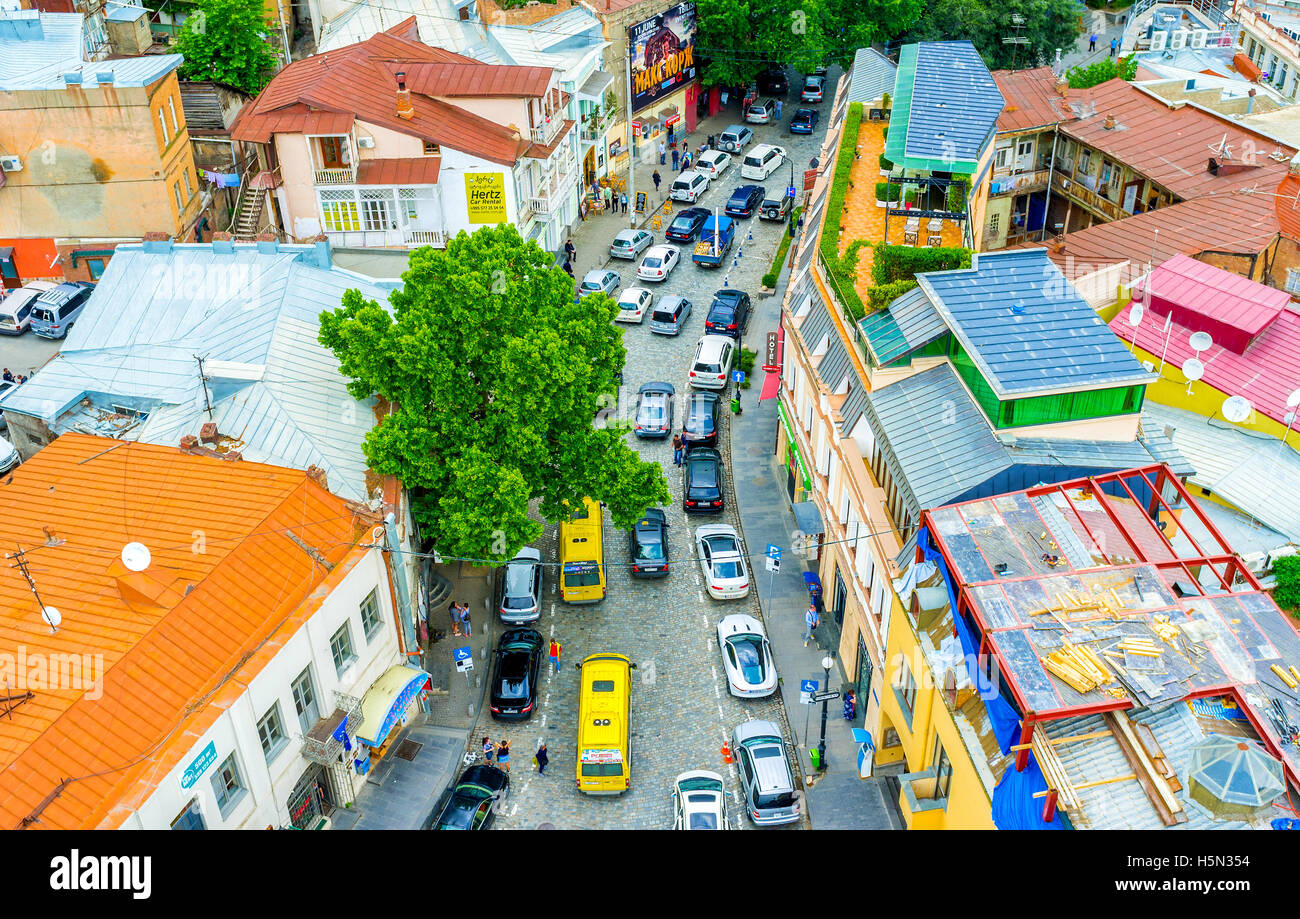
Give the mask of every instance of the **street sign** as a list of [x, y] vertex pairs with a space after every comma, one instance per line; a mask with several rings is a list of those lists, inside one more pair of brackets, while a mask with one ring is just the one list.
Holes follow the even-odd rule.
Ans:
[[777, 331], [770, 331], [766, 333], [763, 369], [768, 372], [777, 372], [779, 369], [779, 343]]
[[463, 673], [473, 669], [474, 664], [472, 651], [470, 647], [453, 648], [453, 657], [458, 671]]
[[765, 564], [766, 570], [776, 573], [780, 568], [781, 548], [773, 544], [769, 544], [766, 549], [765, 558]]
[[780, 547], [774, 544], [768, 544], [765, 551], [766, 556], [775, 560], [779, 561], [781, 557], [781, 551]]
[[815, 680], [805, 679], [800, 682], [800, 704], [812, 704], [812, 694], [818, 691], [819, 681]]
[[765, 560], [765, 564], [766, 570], [775, 573], [780, 571], [780, 560], [775, 558], [767, 557]]
[[785, 193], [786, 197], [790, 197], [792, 198], [796, 196], [797, 192], [796, 188], [793, 186], [788, 186]]
[[733, 381], [737, 383], [743, 383], [745, 380], [745, 372], [741, 370], [734, 370], [732, 376]]
[[813, 694], [812, 698], [814, 702], [830, 701], [839, 698], [841, 693], [837, 691], [824, 691]]

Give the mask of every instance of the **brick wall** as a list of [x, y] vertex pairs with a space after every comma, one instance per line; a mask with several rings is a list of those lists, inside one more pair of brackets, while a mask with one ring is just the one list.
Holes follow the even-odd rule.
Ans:
[[503, 9], [491, 0], [477, 0], [479, 16], [482, 21], [489, 24], [512, 25], [532, 25], [550, 17], [564, 12], [576, 5], [574, 0], [556, 0], [556, 2], [545, 2], [545, 0], [533, 0], [524, 6], [511, 9]]

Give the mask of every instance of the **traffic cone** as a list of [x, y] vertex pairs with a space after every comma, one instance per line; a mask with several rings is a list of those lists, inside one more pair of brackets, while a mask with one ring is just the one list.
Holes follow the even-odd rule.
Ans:
[[724, 741], [720, 751], [725, 764], [733, 764], [733, 759], [728, 742]]

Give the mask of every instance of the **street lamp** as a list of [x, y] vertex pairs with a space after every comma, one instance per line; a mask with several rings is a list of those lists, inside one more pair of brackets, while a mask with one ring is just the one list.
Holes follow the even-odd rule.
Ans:
[[[786, 190], [795, 189], [795, 170], [793, 160], [787, 152], [784, 156], [790, 167], [790, 179]], [[795, 207], [795, 201], [797, 198], [797, 194], [787, 196], [792, 198], [789, 220], [790, 221], [789, 232], [792, 237], [795, 232], [795, 219], [794, 215]]]
[[821, 730], [818, 748], [818, 765], [820, 770], [825, 770], [827, 766], [826, 753], [826, 736], [830, 682], [830, 672], [835, 663], [832, 652], [828, 651], [821, 662], [825, 673], [825, 694], [822, 699]]

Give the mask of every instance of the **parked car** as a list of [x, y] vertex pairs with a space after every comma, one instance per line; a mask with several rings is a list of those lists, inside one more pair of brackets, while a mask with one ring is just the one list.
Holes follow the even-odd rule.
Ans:
[[690, 313], [692, 308], [691, 301], [675, 295], [666, 295], [661, 297], [658, 303], [651, 312], [649, 329], [653, 333], [667, 335], [676, 335], [680, 333], [683, 323]]
[[772, 694], [777, 690], [778, 678], [770, 643], [759, 620], [747, 614], [733, 614], [723, 618], [717, 627], [718, 640], [731, 694], [740, 698], [762, 698]]
[[503, 631], [495, 650], [490, 699], [490, 711], [492, 719], [506, 721], [524, 721], [531, 717], [536, 705], [539, 669], [545, 640], [540, 632], [531, 628], [516, 628]]
[[714, 524], [700, 527], [696, 530], [697, 557], [703, 570], [707, 591], [712, 598], [721, 600], [742, 598], [749, 593], [749, 575], [742, 542], [734, 527], [724, 524]]
[[637, 272], [638, 278], [648, 281], [662, 281], [666, 280], [680, 261], [680, 253], [675, 247], [667, 245], [658, 245], [650, 248], [642, 260]]
[[766, 196], [766, 190], [763, 186], [749, 184], [740, 186], [735, 189], [726, 204], [724, 210], [728, 216], [750, 218]]
[[783, 221], [788, 219], [793, 207], [794, 198], [787, 196], [777, 198], [773, 197], [765, 198], [759, 209], [759, 219], [764, 220]]
[[789, 86], [784, 68], [777, 65], [770, 65], [767, 69], [761, 72], [758, 77], [758, 85], [759, 91], [766, 95], [775, 96], [786, 96]]
[[722, 466], [720, 454], [716, 449], [708, 447], [693, 447], [686, 454], [683, 460], [684, 471], [683, 506], [686, 512], [720, 512], [724, 509], [725, 499], [722, 487]]
[[41, 295], [58, 287], [58, 283], [45, 281], [32, 281], [22, 287], [11, 291], [0, 302], [0, 334], [12, 336], [20, 335], [27, 331], [30, 325], [30, 315], [35, 302]]
[[634, 426], [634, 433], [638, 438], [653, 439], [661, 439], [668, 436], [673, 427], [673, 398], [675, 390], [672, 384], [665, 382], [651, 382], [640, 385], [638, 392], [638, 403]]
[[699, 341], [694, 361], [688, 375], [690, 385], [704, 389], [725, 389], [729, 372], [734, 361], [737, 344], [731, 337], [714, 334], [706, 334]]
[[690, 169], [681, 173], [674, 181], [669, 196], [674, 200], [695, 204], [708, 188], [710, 180], [706, 174]]
[[0, 436], [0, 473], [5, 473], [20, 465], [20, 457], [14, 445], [6, 438]]
[[88, 282], [64, 282], [38, 296], [30, 313], [29, 326], [37, 336], [52, 339], [60, 339], [65, 337], [80, 316], [92, 294], [95, 285]]
[[765, 179], [781, 165], [786, 155], [784, 148], [768, 144], [759, 144], [743, 158], [741, 172], [743, 178], [761, 180]]
[[709, 176], [710, 180], [716, 180], [731, 166], [732, 156], [728, 153], [721, 150], [708, 150], [698, 156], [694, 164], [693, 168]]
[[762, 99], [751, 104], [746, 111], [745, 116], [746, 123], [767, 124], [775, 119], [776, 105], [776, 99]]
[[727, 798], [722, 776], [714, 772], [702, 770], [684, 772], [675, 779], [673, 792], [674, 810], [674, 830], [730, 830], [727, 813]]
[[508, 791], [509, 775], [495, 766], [479, 764], [470, 767], [462, 774], [452, 790], [445, 792], [440, 804], [431, 816], [426, 828], [437, 830], [487, 830], [494, 819], [500, 801]]
[[631, 574], [635, 577], [666, 577], [669, 570], [669, 548], [666, 517], [662, 509], [650, 507], [630, 530], [630, 556], [632, 560]]
[[793, 134], [812, 134], [819, 120], [819, 111], [809, 108], [798, 108], [789, 122], [789, 131]]
[[806, 77], [800, 98], [802, 102], [819, 103], [823, 101], [826, 78], [825, 74], [815, 74]]
[[739, 153], [749, 144], [753, 137], [753, 130], [743, 125], [733, 124], [726, 128], [719, 136], [718, 145], [721, 150], [733, 153]]
[[749, 720], [737, 726], [732, 733], [732, 749], [736, 758], [747, 815], [757, 825], [772, 825], [796, 822], [800, 819], [801, 806], [786, 754], [786, 745], [776, 724], [765, 720]]
[[704, 223], [711, 214], [706, 208], [691, 207], [680, 211], [671, 223], [665, 233], [667, 239], [680, 242], [690, 242], [699, 232]]
[[718, 421], [720, 412], [721, 398], [717, 393], [699, 390], [690, 390], [687, 401], [681, 437], [688, 448], [695, 446], [713, 446], [717, 443]]
[[636, 255], [653, 244], [654, 238], [652, 234], [645, 230], [624, 229], [619, 231], [614, 238], [610, 247], [610, 255], [617, 258], [634, 259]]
[[650, 291], [644, 288], [632, 287], [622, 291], [618, 298], [617, 303], [619, 311], [614, 318], [615, 322], [641, 323], [647, 311], [651, 306], [653, 297]]
[[525, 545], [512, 560], [496, 571], [495, 604], [502, 622], [513, 624], [532, 622], [540, 618], [540, 599], [542, 595], [543, 567], [539, 550]]
[[751, 315], [751, 299], [747, 293], [734, 288], [725, 288], [716, 292], [707, 315], [705, 324], [706, 334], [724, 335], [739, 340], [746, 329]]
[[592, 294], [601, 293], [611, 296], [617, 291], [620, 281], [618, 273], [612, 270], [593, 269], [585, 275], [578, 289], [578, 297], [584, 298]]

